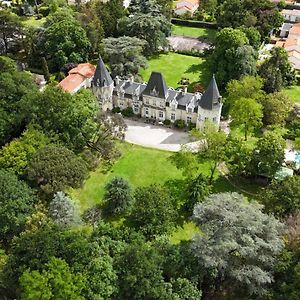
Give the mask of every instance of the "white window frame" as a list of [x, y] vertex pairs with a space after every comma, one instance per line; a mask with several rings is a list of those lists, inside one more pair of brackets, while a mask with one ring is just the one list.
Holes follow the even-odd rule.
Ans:
[[159, 111], [159, 115], [158, 113], [160, 119], [161, 119], [165, 116], [164, 115], [163, 111]]
[[171, 117], [170, 115], [171, 121], [175, 121], [176, 119], [176, 114], [175, 113], [171, 113]]
[[192, 117], [191, 116], [187, 116], [186, 121], [188, 123], [192, 123]]

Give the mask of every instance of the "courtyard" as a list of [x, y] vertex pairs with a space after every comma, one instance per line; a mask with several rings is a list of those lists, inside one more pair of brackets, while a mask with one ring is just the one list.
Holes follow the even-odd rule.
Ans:
[[164, 126], [156, 126], [145, 123], [130, 120], [126, 118], [126, 123], [128, 127], [125, 136], [125, 140], [130, 143], [134, 144], [163, 150], [174, 151], [179, 151], [182, 144], [187, 144], [189, 141], [189, 136], [187, 132], [171, 129]]

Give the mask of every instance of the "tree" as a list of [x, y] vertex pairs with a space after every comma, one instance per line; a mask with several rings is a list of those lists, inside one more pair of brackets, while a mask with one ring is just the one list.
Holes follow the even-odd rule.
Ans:
[[104, 2], [99, 1], [95, 3], [93, 9], [101, 22], [102, 22], [105, 35], [105, 37], [117, 37], [119, 32], [118, 27], [118, 20], [125, 16], [125, 11], [122, 0], [114, 0], [110, 1]]
[[22, 33], [22, 24], [18, 16], [9, 12], [9, 11], [4, 10], [0, 10], [0, 33], [1, 31], [0, 40], [0, 46], [3, 45], [3, 50], [1, 46], [0, 49], [0, 53], [8, 53], [10, 45], [10, 43], [12, 44], [17, 42], [18, 44], [21, 35]]
[[34, 93], [38, 94], [38, 90], [36, 85], [33, 80], [32, 76], [25, 72], [17, 71], [13, 61], [7, 58], [2, 60], [3, 70], [1, 67], [0, 76], [0, 123], [0, 144], [1, 146], [8, 142], [14, 137], [18, 137], [22, 132], [26, 123], [23, 116], [21, 107], [22, 99], [30, 93]]
[[262, 63], [259, 70], [259, 74], [264, 80], [264, 89], [267, 93], [278, 92], [284, 87], [292, 85], [295, 83], [295, 71], [292, 67], [291, 63], [289, 61], [287, 52], [284, 48], [276, 47], [271, 50], [271, 57]]
[[141, 187], [136, 189], [135, 194], [135, 202], [128, 220], [130, 220], [129, 225], [136, 229], [141, 231], [148, 239], [153, 239], [155, 236], [164, 234], [169, 232], [174, 227], [175, 211], [172, 202], [172, 200], [166, 189], [159, 186], [153, 185], [148, 186], [150, 187]]
[[190, 215], [192, 215], [195, 204], [199, 202], [201, 202], [210, 194], [211, 190], [211, 186], [207, 177], [206, 177], [201, 174], [200, 174], [195, 178], [191, 179], [188, 180], [188, 184], [187, 188], [188, 198], [184, 206], [185, 211]]
[[64, 20], [57, 23], [52, 24], [45, 30], [44, 35], [44, 46], [45, 50], [51, 71], [56, 71], [60, 69], [65, 63], [70, 62], [84, 62], [88, 60], [88, 56], [91, 46], [85, 31], [81, 26], [76, 20]]
[[218, 166], [225, 158], [225, 154], [226, 136], [224, 132], [220, 131], [220, 132], [216, 131], [215, 125], [209, 122], [206, 122], [202, 131], [194, 130], [193, 135], [203, 141], [199, 147], [199, 149], [197, 153], [199, 162], [204, 159], [209, 161], [210, 167], [209, 183], [211, 186], [215, 172]]
[[42, 70], [46, 81], [49, 81], [50, 79], [50, 75], [47, 62], [45, 58], [46, 57], [42, 57], [41, 61], [42, 63]]
[[37, 271], [25, 271], [20, 278], [20, 283], [22, 290], [21, 295], [22, 299], [26, 300], [41, 299], [45, 300], [56, 299], [68, 299], [83, 300], [84, 298], [82, 292], [87, 279], [81, 274], [72, 272], [70, 268], [66, 262], [59, 258], [52, 257], [45, 267], [45, 268], [41, 273]]
[[76, 151], [81, 151], [92, 137], [95, 132], [96, 125], [93, 119], [95, 116], [97, 109], [96, 99], [92, 92], [84, 89], [72, 95], [63, 91], [62, 89], [49, 86], [41, 93], [32, 93], [22, 100], [22, 109], [23, 113], [26, 117], [26, 122], [36, 124], [40, 126], [44, 133], [51, 137], [57, 138], [65, 144], [69, 148]]
[[201, 293], [194, 284], [185, 278], [176, 278], [178, 279], [172, 281], [172, 299], [177, 300], [197, 300], [201, 299]]
[[252, 99], [242, 97], [235, 101], [230, 111], [230, 114], [233, 120], [232, 119], [231, 125], [234, 127], [239, 126], [243, 126], [244, 131], [244, 135], [245, 141], [247, 141], [248, 135], [249, 130], [259, 127], [262, 123], [261, 121], [263, 116], [262, 109], [262, 105], [256, 101]]
[[[241, 292], [241, 288], [245, 288], [252, 294], [257, 294], [261, 292], [265, 285], [272, 281], [272, 277], [271, 268], [275, 262], [276, 258], [283, 248], [283, 241], [281, 238], [284, 226], [272, 216], [267, 215], [262, 213], [262, 206], [253, 201], [249, 203], [242, 195], [235, 193], [222, 193], [209, 196], [204, 202], [195, 205], [193, 220], [201, 230], [202, 234], [197, 234], [194, 238], [192, 246], [195, 255], [198, 259], [201, 266], [206, 269], [207, 276], [202, 283], [203, 299], [216, 298], [223, 288], [228, 292], [236, 288]], [[208, 276], [214, 282], [212, 291], [207, 284]]]
[[147, 68], [147, 62], [146, 58], [142, 55], [146, 42], [134, 37], [123, 36], [118, 38], [108, 38], [103, 40], [104, 44], [104, 51], [105, 55], [109, 58], [109, 65], [113, 76], [122, 76], [135, 75], [139, 72], [140, 68]]
[[286, 143], [285, 141], [277, 132], [267, 131], [258, 141], [256, 146], [254, 150], [251, 164], [255, 175], [264, 175], [272, 178], [282, 165], [285, 156], [284, 152]]
[[259, 50], [261, 43], [261, 35], [257, 29], [255, 27], [251, 26], [251, 27], [242, 26], [238, 28], [238, 29], [242, 30], [246, 35], [249, 41], [249, 44], [257, 51]]
[[285, 94], [281, 92], [276, 92], [278, 93], [269, 94], [264, 98], [262, 102], [263, 108], [263, 123], [266, 125], [278, 125], [280, 126], [285, 125], [286, 120], [290, 111], [292, 110], [293, 104], [292, 100]]
[[117, 260], [116, 264], [117, 270], [119, 291], [118, 292], [118, 299], [131, 299], [135, 300], [142, 299], [165, 299], [164, 295], [166, 294], [166, 288], [160, 267], [161, 262], [161, 258], [155, 250], [154, 248], [142, 241], [131, 244], [127, 246], [122, 254]]
[[263, 193], [260, 196], [262, 202], [265, 206], [266, 212], [272, 213], [277, 217], [283, 218], [296, 213], [300, 208], [300, 180], [299, 176], [289, 176], [280, 181], [273, 181], [271, 185], [264, 189]]
[[16, 175], [21, 176], [25, 176], [27, 166], [29, 161], [35, 152], [39, 149], [45, 146], [49, 143], [49, 139], [40, 131], [30, 126], [23, 134], [21, 137], [12, 141], [8, 144], [3, 147], [0, 151], [0, 168], [11, 169]]
[[34, 210], [32, 205], [36, 202], [36, 197], [31, 189], [27, 185], [24, 181], [19, 181], [17, 177], [11, 172], [0, 168], [0, 241], [5, 243], [9, 241], [13, 236], [19, 234], [22, 230], [25, 224], [26, 220]]
[[133, 201], [132, 193], [131, 188], [129, 184], [126, 180], [121, 177], [115, 177], [105, 185], [105, 192], [104, 196], [105, 206], [105, 212], [109, 215], [121, 215], [129, 211], [132, 205]]
[[255, 50], [249, 45], [249, 41], [246, 35], [242, 30], [238, 29], [228, 28], [223, 28], [217, 35], [215, 44], [215, 48], [213, 54], [211, 58], [211, 63], [219, 83], [223, 86], [232, 79], [239, 79], [243, 76], [248, 75], [256, 75], [256, 60], [257, 54]]
[[71, 151], [64, 147], [53, 145], [49, 145], [37, 151], [33, 156], [29, 163], [28, 170], [28, 178], [38, 186], [43, 194], [47, 196], [52, 197], [55, 192], [62, 191], [68, 187], [78, 187], [81, 185], [87, 174], [87, 169], [86, 164]]
[[114, 141], [116, 138], [122, 140], [124, 139], [125, 131], [127, 127], [122, 116], [118, 114], [111, 114], [101, 111], [97, 113], [96, 120], [95, 119], [96, 124], [96, 128], [95, 132], [92, 137], [87, 143], [90, 148], [100, 154], [103, 159], [110, 160], [116, 158], [119, 154]]
[[53, 200], [50, 202], [49, 207], [49, 214], [56, 225], [63, 227], [68, 227], [72, 226], [77, 225], [81, 222], [78, 208], [74, 202], [62, 192], [57, 192], [54, 196]]

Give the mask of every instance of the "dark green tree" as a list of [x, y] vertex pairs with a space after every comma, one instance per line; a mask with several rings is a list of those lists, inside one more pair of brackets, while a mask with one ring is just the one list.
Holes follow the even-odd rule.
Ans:
[[253, 153], [252, 161], [251, 162], [254, 174], [257, 175], [264, 175], [272, 178], [282, 165], [285, 156], [284, 152], [286, 143], [284, 139], [277, 133], [272, 131], [267, 131], [258, 141]]
[[269, 93], [281, 91], [280, 90], [284, 87], [292, 85], [295, 83], [295, 71], [292, 67], [291, 63], [289, 61], [287, 52], [284, 48], [276, 47], [271, 50], [271, 57], [261, 64], [259, 71], [259, 75], [264, 79], [264, 90]]
[[104, 44], [104, 52], [108, 59], [109, 65], [113, 76], [121, 76], [136, 75], [141, 68], [147, 68], [147, 61], [143, 54], [143, 50], [146, 44], [146, 42], [135, 37], [122, 36], [118, 38], [108, 38], [103, 40]]
[[67, 146], [67, 147], [76, 151], [81, 151], [87, 144], [95, 132], [96, 125], [93, 119], [95, 116], [97, 109], [97, 105], [96, 100], [92, 92], [84, 89], [72, 95], [63, 91], [62, 89], [55, 87], [49, 86], [41, 93], [32, 93], [22, 100], [22, 107], [23, 113], [26, 117], [26, 122], [30, 122], [39, 125], [45, 134], [51, 137], [56, 137]]
[[56, 71], [60, 69], [63, 65], [69, 62], [86, 62], [90, 51], [91, 45], [88, 39], [85, 30], [81, 26], [79, 22], [75, 20], [64, 20], [57, 23], [52, 24], [45, 30], [43, 39], [45, 44], [43, 44], [48, 62], [51, 70]]
[[6, 243], [15, 235], [19, 234], [24, 227], [26, 220], [34, 210], [33, 205], [37, 199], [32, 190], [28, 187], [26, 183], [22, 181], [19, 181], [15, 174], [9, 171], [0, 168], [0, 240], [2, 243]]
[[129, 225], [136, 229], [141, 231], [148, 239], [152, 239], [159, 235], [165, 234], [170, 232], [173, 228], [176, 215], [173, 205], [172, 200], [167, 190], [159, 186], [155, 185], [152, 185], [148, 187], [141, 187], [136, 189], [135, 194], [135, 202], [132, 209], [130, 216], [128, 217]]
[[28, 170], [28, 177], [35, 185], [39, 187], [41, 192], [46, 196], [52, 198], [54, 192], [63, 191], [68, 187], [78, 187], [81, 185], [87, 174], [87, 168], [85, 162], [74, 154], [71, 150], [61, 146], [49, 145], [37, 151], [33, 156], [29, 163]]
[[264, 189], [260, 196], [262, 202], [265, 206], [265, 210], [269, 213], [273, 213], [277, 217], [283, 218], [296, 213], [300, 208], [300, 180], [299, 176], [289, 176], [281, 181], [273, 181], [271, 185]]
[[105, 201], [104, 208], [106, 215], [120, 215], [124, 214], [128, 212], [132, 206], [133, 202], [133, 197], [130, 185], [124, 178], [120, 177], [115, 177], [105, 185], [105, 189], [104, 200]]

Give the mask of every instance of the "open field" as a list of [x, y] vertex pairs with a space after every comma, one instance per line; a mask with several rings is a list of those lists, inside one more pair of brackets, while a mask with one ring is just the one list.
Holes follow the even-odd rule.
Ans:
[[300, 103], [300, 86], [291, 86], [293, 87], [289, 87], [284, 90], [284, 91], [294, 102], [299, 103]]
[[209, 70], [206, 60], [203, 58], [185, 55], [171, 52], [167, 54], [162, 54], [151, 57], [148, 61], [148, 68], [139, 72], [145, 82], [148, 80], [152, 71], [157, 71], [162, 73], [165, 79], [168, 86], [175, 88], [179, 85], [177, 84], [182, 77], [189, 78], [191, 86], [198, 82], [206, 87], [210, 80], [212, 75]]
[[193, 37], [197, 38], [206, 39], [212, 42], [214, 41], [217, 33], [217, 31], [213, 29], [205, 28], [201, 28], [191, 27], [179, 25], [172, 25], [172, 35], [185, 36]]

